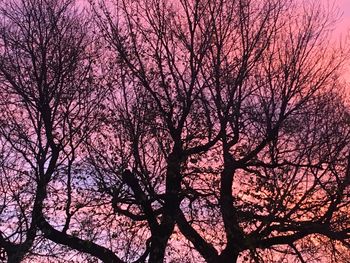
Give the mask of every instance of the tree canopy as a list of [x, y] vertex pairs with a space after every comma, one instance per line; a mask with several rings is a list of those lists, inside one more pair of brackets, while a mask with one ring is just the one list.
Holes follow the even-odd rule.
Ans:
[[5, 0], [0, 8], [0, 260], [7, 262], [103, 262], [107, 263], [148, 262], [207, 262], [211, 263], [248, 262], [347, 262], [350, 255], [350, 119], [343, 73], [348, 61], [349, 51], [329, 37], [338, 18], [336, 9], [311, 1], [285, 0], [99, 0], [80, 5], [73, 0]]

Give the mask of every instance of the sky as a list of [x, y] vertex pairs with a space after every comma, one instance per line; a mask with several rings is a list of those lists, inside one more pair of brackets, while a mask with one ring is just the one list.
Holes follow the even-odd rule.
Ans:
[[[350, 41], [350, 0], [320, 0], [327, 4], [334, 1], [335, 5], [338, 9], [341, 15], [340, 21], [335, 25], [335, 30], [333, 34], [333, 36], [334, 40], [339, 41], [339, 40], [343, 43], [349, 43]], [[345, 81], [347, 84], [348, 88], [346, 89], [348, 94], [350, 95], [350, 68], [349, 66], [344, 68], [343, 77]]]
[[[350, 26], [350, 0], [336, 0], [335, 3], [337, 7], [338, 5], [339, 10], [342, 14], [341, 20], [337, 26], [336, 32], [337, 34], [346, 35]], [[322, 0], [326, 2], [329, 0]]]

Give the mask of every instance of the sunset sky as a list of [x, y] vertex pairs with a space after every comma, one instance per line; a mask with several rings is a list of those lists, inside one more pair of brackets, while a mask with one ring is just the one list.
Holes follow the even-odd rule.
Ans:
[[[341, 34], [341, 35], [345, 35], [348, 30], [347, 30], [350, 26], [350, 0], [337, 0], [336, 3], [336, 4], [339, 8], [339, 9], [342, 14], [341, 20], [339, 24], [337, 26], [337, 30], [335, 30]], [[323, 0], [326, 2], [329, 0]]]

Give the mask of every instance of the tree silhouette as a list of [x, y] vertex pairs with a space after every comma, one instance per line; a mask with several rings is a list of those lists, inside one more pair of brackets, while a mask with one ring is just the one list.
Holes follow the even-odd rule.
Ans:
[[[164, 1], [118, 1], [113, 12], [107, 4], [99, 11], [98, 22], [110, 49], [115, 52], [116, 97], [118, 102], [111, 103], [112, 112], [119, 111], [127, 129], [124, 133], [131, 134], [130, 144], [134, 146], [123, 166], [130, 168], [144, 186], [144, 195], [150, 197], [149, 204], [158, 207], [158, 202], [163, 205], [163, 213], [159, 219], [159, 225], [173, 229], [176, 221], [181, 231], [207, 262], [235, 262], [239, 255], [245, 255], [256, 261], [262, 260], [264, 251], [275, 250], [305, 262], [313, 242], [304, 241], [314, 233], [327, 239], [344, 241], [348, 238], [346, 209], [348, 200], [345, 194], [348, 182], [346, 173], [347, 159], [348, 121], [337, 90], [342, 88], [337, 76], [344, 59], [340, 50], [331, 50], [327, 43], [328, 29], [332, 22], [330, 13], [306, 3], [302, 10], [295, 2], [266, 1], [181, 1], [177, 4]], [[149, 214], [157, 216], [154, 211], [140, 205], [140, 213]], [[165, 178], [161, 186], [152, 187], [153, 178]], [[161, 262], [163, 255], [157, 258], [150, 253], [150, 262]], [[162, 169], [155, 171], [154, 164]], [[156, 248], [166, 248], [157, 243]], [[172, 209], [167, 212], [168, 203]], [[170, 232], [163, 241], [170, 238]]]
[[71, 1], [42, 0], [44, 1], [29, 0], [31, 1], [5, 1], [1, 7], [0, 56], [1, 100], [1, 126], [0, 130], [2, 155], [1, 188], [2, 217], [1, 226], [1, 246], [7, 254], [8, 262], [20, 262], [36, 243], [39, 228], [46, 237], [55, 233], [50, 224], [57, 225], [64, 233], [68, 231], [75, 212], [73, 185], [76, 178], [74, 172], [79, 164], [78, 147], [94, 124], [93, 115], [100, 96], [93, 80], [92, 68], [93, 64], [90, 41], [84, 20], [74, 9]]
[[349, 116], [343, 93], [345, 86], [340, 76], [348, 54], [346, 50], [335, 47], [328, 37], [337, 15], [322, 6], [290, 0], [234, 0], [183, 0], [179, 1], [141, 0], [90, 1], [91, 13], [79, 12], [73, 0], [13, 0], [1, 6], [0, 55], [0, 137], [2, 169], [0, 175], [0, 243], [2, 259], [11, 262], [45, 259], [55, 262], [94, 262], [95, 258], [104, 262], [314, 262], [346, 262], [349, 248]]

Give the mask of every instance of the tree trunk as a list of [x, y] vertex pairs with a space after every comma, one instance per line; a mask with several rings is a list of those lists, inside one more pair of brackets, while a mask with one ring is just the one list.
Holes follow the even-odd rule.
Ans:
[[152, 234], [151, 248], [149, 262], [152, 263], [164, 263], [165, 252], [169, 238], [172, 235], [175, 224], [176, 215], [181, 201], [179, 194], [181, 190], [181, 182], [182, 178], [181, 171], [181, 164], [183, 160], [181, 146], [177, 145], [173, 151], [168, 158], [168, 163], [166, 179], [166, 195], [164, 209], [164, 213], [158, 231]]
[[165, 252], [167, 245], [168, 239], [168, 235], [164, 235], [166, 236], [154, 236], [152, 239], [151, 249], [150, 253], [149, 262], [152, 263], [162, 263], [164, 262]]
[[[218, 256], [218, 257], [215, 261], [215, 263], [237, 263], [238, 258], [239, 254], [240, 253], [230, 251], [227, 254], [225, 249], [222, 254]], [[213, 261], [212, 263], [214, 263]]]
[[19, 250], [17, 251], [7, 252], [8, 260], [7, 258], [7, 263], [19, 263], [23, 260], [25, 253], [23, 251]]

